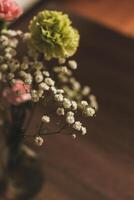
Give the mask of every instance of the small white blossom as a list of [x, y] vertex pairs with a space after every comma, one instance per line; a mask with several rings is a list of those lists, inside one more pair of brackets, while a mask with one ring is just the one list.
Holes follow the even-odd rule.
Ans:
[[26, 77], [24, 81], [25, 83], [30, 85], [32, 83], [32, 79], [28, 77], [27, 78]]
[[70, 83], [71, 83], [74, 90], [79, 91], [81, 87], [80, 83], [73, 78], [70, 79]]
[[26, 78], [27, 74], [25, 71], [20, 71], [19, 73], [20, 77]]
[[43, 96], [44, 92], [44, 90], [40, 89], [38, 91], [38, 96], [41, 97]]
[[44, 82], [43, 82], [39, 84], [39, 88], [47, 91], [47, 89], [48, 91], [50, 87]]
[[1, 65], [0, 66], [0, 70], [5, 71], [8, 69], [8, 65], [7, 64], [3, 64]]
[[62, 116], [66, 113], [65, 112], [64, 108], [61, 108], [59, 107], [56, 112], [58, 114], [56, 115]]
[[9, 80], [13, 79], [14, 77], [14, 73], [9, 73], [7, 76]]
[[66, 118], [66, 122], [69, 124], [73, 124], [75, 121], [75, 120], [74, 116], [67, 116]]
[[29, 73], [27, 73], [24, 77], [24, 82], [28, 84], [31, 84], [32, 82], [32, 75]]
[[29, 33], [25, 33], [23, 37], [24, 40], [29, 40], [31, 38], [31, 34]]
[[69, 63], [68, 64], [70, 68], [75, 70], [76, 68], [77, 70], [77, 62], [75, 60], [71, 60], [67, 62]]
[[69, 99], [65, 98], [63, 100], [63, 105], [65, 109], [69, 109], [71, 106], [71, 101]]
[[43, 68], [43, 64], [40, 62], [35, 62], [34, 66], [36, 69], [37, 70], [41, 70]]
[[50, 88], [53, 93], [56, 94], [57, 93], [57, 89], [53, 86]]
[[55, 82], [50, 78], [45, 78], [45, 83], [50, 86], [54, 86]]
[[63, 58], [59, 58], [58, 62], [60, 63], [58, 64], [64, 64], [66, 61], [67, 60]]
[[21, 69], [24, 70], [28, 69], [29, 67], [28, 63], [22, 63], [21, 65]]
[[17, 30], [16, 32], [18, 36], [22, 35], [24, 33], [20, 30]]
[[5, 56], [6, 59], [11, 60], [12, 58], [12, 54], [10, 53], [6, 53]]
[[8, 37], [7, 37], [3, 35], [0, 37], [0, 42], [4, 48], [6, 46], [9, 44], [9, 40]]
[[34, 102], [38, 102], [39, 100], [38, 92], [36, 90], [32, 90], [31, 93], [32, 101]]
[[96, 100], [96, 97], [94, 95], [90, 95], [89, 98], [91, 101], [94, 100]]
[[56, 101], [61, 102], [63, 101], [63, 95], [61, 94], [56, 94], [54, 97]]
[[18, 39], [15, 38], [9, 41], [9, 46], [13, 47], [11, 48], [16, 48], [18, 44]]
[[83, 127], [82, 125], [81, 129], [82, 135], [84, 135], [88, 132], [87, 131], [86, 127]]
[[35, 142], [38, 146], [42, 146], [42, 145], [44, 141], [42, 137], [38, 136], [35, 138]]
[[77, 110], [77, 106], [78, 108], [76, 101], [72, 101], [71, 104], [72, 102], [72, 110]]
[[62, 89], [57, 89], [57, 93], [59, 93], [63, 94], [64, 92], [64, 90]]
[[37, 75], [36, 75], [35, 79], [37, 83], [39, 83], [43, 81], [43, 75], [41, 74]]
[[73, 126], [74, 129], [78, 131], [80, 131], [82, 127], [82, 123], [80, 121], [76, 121]]
[[42, 72], [44, 76], [45, 75], [47, 77], [51, 76], [49, 75], [51, 74], [47, 71], [44, 71]]
[[8, 35], [12, 37], [15, 37], [17, 34], [18, 33], [14, 30], [7, 30]]
[[65, 66], [61, 67], [60, 68], [62, 73], [64, 74], [68, 74], [68, 68]]
[[91, 108], [93, 107], [89, 107], [85, 110], [85, 114], [90, 117], [93, 117], [95, 114], [95, 109]]
[[42, 118], [42, 122], [49, 123], [50, 121], [50, 117], [46, 115], [45, 114]]
[[83, 110], [86, 106], [88, 106], [88, 102], [86, 101], [81, 101], [80, 105]]
[[94, 95], [90, 95], [89, 98], [91, 107], [95, 108], [95, 110], [98, 110], [98, 104], [95, 96]]
[[8, 47], [5, 49], [5, 52], [11, 54], [13, 56], [17, 55], [16, 54], [16, 50], [14, 48]]
[[75, 139], [76, 139], [76, 134], [72, 134], [72, 138]]
[[91, 90], [89, 86], [85, 86], [82, 91], [82, 95], [85, 96], [89, 95], [89, 94]]
[[74, 113], [71, 111], [69, 111], [69, 113], [68, 111], [66, 115], [69, 116], [74, 116]]

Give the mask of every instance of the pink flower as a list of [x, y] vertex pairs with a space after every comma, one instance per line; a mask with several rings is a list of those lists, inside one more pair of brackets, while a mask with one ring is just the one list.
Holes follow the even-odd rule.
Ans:
[[0, 18], [4, 19], [5, 20], [9, 21], [13, 20], [18, 17], [22, 14], [22, 9], [18, 6], [14, 0], [0, 0]]
[[30, 92], [30, 85], [26, 84], [22, 81], [20, 80], [16, 80], [15, 84], [12, 87], [8, 87], [4, 89], [3, 93], [3, 97], [5, 97], [8, 102], [9, 103], [13, 105], [18, 105], [27, 101], [31, 100], [31, 96], [29, 92]]

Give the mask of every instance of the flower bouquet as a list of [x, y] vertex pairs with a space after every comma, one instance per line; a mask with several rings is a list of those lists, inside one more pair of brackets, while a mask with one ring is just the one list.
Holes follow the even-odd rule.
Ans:
[[[9, 30], [7, 22], [14, 20], [22, 14], [22, 11], [14, 1], [10, 0], [0, 0], [0, 82], [0, 94], [1, 98], [0, 107], [0, 122], [1, 142], [0, 146], [1, 150], [0, 157], [0, 188], [3, 194], [2, 199], [30, 199], [28, 193], [32, 194], [38, 191], [37, 187], [42, 181], [42, 175], [37, 168], [36, 164], [36, 154], [25, 144], [25, 140], [29, 140], [39, 146], [43, 145], [45, 138], [50, 135], [57, 134], [66, 134], [71, 135], [74, 139], [79, 135], [84, 135], [88, 132], [82, 121], [83, 117], [94, 117], [97, 110], [98, 106], [95, 96], [92, 94], [89, 86], [82, 86], [76, 79], [73, 74], [77, 67], [77, 62], [71, 58], [76, 52], [79, 45], [80, 36], [78, 30], [73, 27], [68, 15], [58, 11], [43, 10], [33, 17], [29, 23], [28, 32], [23, 32], [20, 30]], [[34, 177], [32, 177], [32, 184], [37, 186], [29, 186], [29, 180], [24, 183], [21, 178], [24, 169], [33, 172], [32, 176], [36, 173], [36, 177], [39, 181], [33, 181]], [[37, 131], [31, 131], [30, 125], [32, 121], [34, 115], [37, 127]], [[39, 109], [41, 114], [37, 115], [37, 109]], [[33, 165], [37, 170], [33, 169]], [[69, 131], [64, 131], [66, 129]]]

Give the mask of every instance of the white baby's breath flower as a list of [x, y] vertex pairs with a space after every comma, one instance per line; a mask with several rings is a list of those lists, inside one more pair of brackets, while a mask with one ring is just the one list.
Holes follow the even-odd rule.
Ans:
[[59, 107], [56, 112], [57, 114], [57, 115], [61, 116], [65, 115], [65, 111], [64, 108], [60, 107]]
[[27, 77], [28, 78], [24, 79], [24, 81], [25, 83], [30, 85], [32, 83], [32, 79]]
[[34, 64], [34, 68], [37, 70], [41, 70], [43, 67], [43, 66], [42, 62], [35, 62]]
[[80, 121], [76, 121], [73, 126], [74, 129], [78, 131], [80, 131], [82, 127], [82, 123]]
[[14, 73], [8, 73], [7, 77], [8, 77], [9, 80], [12, 80], [14, 77], [15, 76]]
[[96, 100], [96, 97], [94, 95], [90, 95], [89, 98], [91, 101], [94, 100]]
[[28, 69], [29, 67], [28, 63], [22, 63], [21, 65], [21, 69], [24, 70]]
[[27, 74], [26, 72], [22, 70], [23, 71], [19, 71], [19, 76], [21, 77], [26, 78]]
[[48, 91], [50, 87], [44, 82], [43, 82], [39, 84], [39, 88], [47, 91], [47, 89]]
[[71, 106], [71, 101], [69, 99], [65, 98], [63, 100], [63, 106], [65, 109], [69, 109]]
[[39, 100], [39, 98], [37, 90], [32, 90], [31, 93], [32, 101], [34, 102], [38, 102]]
[[17, 36], [17, 32], [14, 30], [7, 30], [8, 35], [12, 37], [13, 37]]
[[89, 98], [91, 107], [95, 108], [95, 110], [98, 110], [98, 104], [95, 96], [94, 95], [90, 95]]
[[25, 40], [29, 40], [31, 38], [31, 34], [29, 33], [24, 33], [23, 38]]
[[35, 79], [37, 83], [39, 83], [43, 81], [43, 75], [41, 74], [37, 75], [36, 75]]
[[84, 135], [88, 132], [87, 131], [86, 127], [83, 127], [82, 125], [81, 129], [82, 135]]
[[50, 88], [54, 95], [55, 94], [57, 93], [57, 89], [53, 86], [51, 87]]
[[75, 121], [75, 120], [74, 116], [67, 116], [66, 118], [66, 122], [69, 124], [73, 124]]
[[16, 32], [18, 36], [20, 36], [24, 33], [20, 30], [17, 30]]
[[88, 102], [83, 100], [84, 101], [81, 101], [80, 105], [82, 109], [83, 109], [89, 105]]
[[72, 102], [72, 110], [77, 110], [77, 106], [78, 108], [76, 101], [72, 101], [71, 104]]
[[70, 68], [75, 70], [76, 68], [77, 70], [77, 62], [74, 60], [70, 60], [69, 59], [68, 64]]
[[63, 95], [61, 94], [56, 94], [54, 97], [56, 101], [61, 102], [63, 101]]
[[50, 121], [50, 117], [46, 115], [45, 114], [42, 118], [42, 122], [49, 123]]
[[5, 56], [6, 59], [11, 60], [12, 58], [12, 54], [10, 53], [6, 53]]
[[53, 80], [50, 78], [45, 78], [45, 83], [50, 86], [54, 86], [55, 83], [54, 80]]
[[59, 64], [64, 64], [66, 61], [66, 59], [64, 58], [59, 58], [58, 60]]
[[38, 91], [38, 96], [41, 97], [43, 96], [44, 92], [44, 90], [40, 89]]
[[71, 111], [69, 111], [69, 113], [68, 111], [66, 115], [69, 116], [74, 116], [74, 113]]
[[61, 68], [60, 66], [61, 73], [66, 74], [68, 74], [68, 68], [66, 66], [62, 66]]
[[50, 75], [51, 74], [47, 71], [44, 71], [42, 72], [44, 76], [49, 77]]
[[89, 108], [86, 108], [85, 113], [87, 116], [92, 117], [95, 115], [95, 109], [91, 107], [87, 107]]
[[62, 89], [57, 89], [57, 93], [62, 94], [64, 93], [64, 90]]
[[82, 95], [85, 96], [89, 95], [89, 94], [91, 90], [89, 86], [85, 86], [82, 91]]
[[36, 138], [35, 136], [35, 141], [36, 145], [41, 146], [42, 146], [42, 145], [44, 141], [42, 137], [38, 136]]
[[72, 138], [75, 139], [76, 139], [76, 134], [72, 134]]
[[8, 69], [8, 65], [7, 64], [3, 64], [1, 65], [0, 66], [0, 70], [5, 71]]
[[24, 82], [27, 84], [31, 84], [32, 82], [33, 77], [32, 76], [30, 73], [27, 73], [24, 77]]
[[79, 91], [81, 87], [80, 83], [77, 81], [73, 82], [73, 86], [72, 84], [74, 90]]

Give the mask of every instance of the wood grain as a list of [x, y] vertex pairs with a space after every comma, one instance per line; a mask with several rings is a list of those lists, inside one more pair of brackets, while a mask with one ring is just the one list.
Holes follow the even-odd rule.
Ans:
[[[96, 118], [87, 122], [89, 132], [87, 136], [73, 140], [69, 137], [63, 135], [59, 136], [51, 136], [47, 137], [44, 146], [39, 151], [46, 178], [46, 182], [41, 192], [36, 200], [83, 200], [134, 200], [134, 194], [134, 124], [133, 125], [134, 118], [134, 77], [134, 58], [133, 54], [134, 50], [134, 42], [132, 39], [126, 38], [91, 21], [83, 18], [76, 15], [72, 15], [74, 25], [80, 30], [81, 36], [81, 41], [79, 50], [76, 58], [79, 62], [79, 69], [76, 77], [84, 84], [90, 84], [94, 93], [97, 95], [100, 107]], [[61, 4], [56, 4], [53, 2], [50, 4], [44, 3], [39, 5], [38, 8], [29, 13], [14, 25], [14, 27], [26, 29], [27, 21], [36, 11], [45, 8], [60, 8]]]
[[134, 11], [133, 13], [134, 5], [134, 1], [132, 0], [123, 0], [119, 1], [115, 0], [77, 0], [71, 1], [67, 0], [65, 1], [66, 7], [67, 7], [71, 10], [76, 12], [82, 15], [92, 19], [107, 26], [108, 27], [110, 27], [115, 30], [126, 35], [128, 35], [132, 37], [134, 37]]

